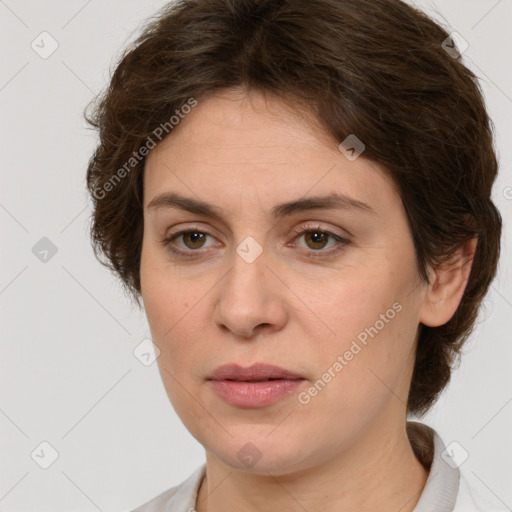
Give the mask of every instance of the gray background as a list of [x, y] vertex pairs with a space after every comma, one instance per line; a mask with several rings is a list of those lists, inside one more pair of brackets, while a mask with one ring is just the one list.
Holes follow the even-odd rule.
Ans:
[[[87, 233], [91, 206], [85, 192], [85, 166], [95, 144], [95, 133], [86, 129], [81, 113], [90, 99], [106, 85], [112, 60], [163, 1], [107, 0], [28, 1], [0, 0], [0, 35], [2, 62], [0, 67], [1, 157], [0, 215], [2, 239], [0, 274], [0, 511], [127, 511], [185, 479], [204, 459], [203, 448], [189, 435], [167, 400], [155, 362], [147, 367], [132, 353], [149, 332], [144, 315], [131, 306], [116, 279], [94, 259]], [[479, 76], [497, 133], [496, 142], [502, 170], [493, 195], [504, 219], [503, 255], [497, 280], [493, 284], [460, 368], [434, 410], [421, 420], [437, 429], [446, 444], [456, 441], [469, 455], [460, 468], [472, 485], [512, 507], [512, 377], [512, 346], [509, 333], [512, 310], [512, 289], [510, 277], [510, 227], [512, 216], [512, 70], [508, 64], [511, 44], [512, 1], [420, 0], [413, 3], [461, 34], [469, 44], [463, 60]], [[59, 48], [45, 59], [30, 46], [34, 40], [39, 52], [49, 51], [55, 39]], [[51, 462], [51, 448], [39, 443], [47, 441], [59, 456], [46, 470], [39, 466]], [[58, 251], [44, 254], [46, 236]], [[38, 35], [46, 30], [52, 37]]]

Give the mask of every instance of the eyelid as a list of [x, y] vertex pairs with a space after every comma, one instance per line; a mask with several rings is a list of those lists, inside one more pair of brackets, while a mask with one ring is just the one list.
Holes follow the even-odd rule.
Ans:
[[[316, 258], [327, 258], [335, 254], [351, 243], [350, 239], [333, 231], [328, 228], [322, 226], [322, 222], [311, 222], [306, 225], [302, 224], [291, 229], [295, 236], [293, 241], [301, 235], [316, 231], [321, 232], [336, 240], [336, 245], [328, 250], [314, 250], [302, 249], [302, 252], [307, 252], [309, 257]], [[178, 248], [176, 249], [172, 247], [173, 240], [187, 233], [196, 232], [215, 238], [213, 234], [208, 230], [196, 225], [192, 225], [166, 235], [163, 240], [158, 240], [163, 246], [179, 256], [190, 257], [199, 256], [206, 251], [203, 247], [195, 250]]]
[[316, 251], [314, 250], [302, 249], [301, 251], [307, 253], [307, 257], [311, 259], [322, 259], [326, 260], [331, 257], [335, 256], [347, 246], [351, 244], [351, 240], [347, 237], [339, 234], [328, 228], [322, 226], [322, 222], [315, 222], [305, 225], [296, 226], [292, 231], [296, 234], [294, 240], [310, 232], [320, 232], [335, 240], [336, 244], [329, 249], [325, 250], [321, 249]]
[[302, 224], [293, 228], [292, 231], [296, 234], [303, 234], [304, 232], [315, 231], [319, 231], [348, 241], [347, 237], [352, 236], [347, 231], [345, 235], [335, 232], [329, 227], [322, 225], [322, 222], [310, 222], [306, 224]]
[[[178, 238], [182, 235], [191, 232], [198, 232], [209, 236], [215, 238], [213, 234], [208, 230], [196, 225], [192, 225], [176, 231], [165, 235], [163, 239], [158, 241], [163, 245], [170, 247], [172, 241], [176, 238]], [[195, 250], [197, 251], [180, 249], [175, 251], [172, 249], [175, 252], [181, 253], [188, 252], [190, 253], [195, 252], [200, 253], [201, 249]]]

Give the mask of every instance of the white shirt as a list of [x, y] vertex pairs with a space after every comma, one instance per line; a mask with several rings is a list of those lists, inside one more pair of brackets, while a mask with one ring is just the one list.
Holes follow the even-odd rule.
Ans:
[[[445, 451], [445, 445], [437, 432], [427, 425], [417, 422], [407, 421], [408, 431], [413, 449], [420, 460], [424, 458], [431, 459], [427, 464], [430, 468], [426, 483], [419, 500], [413, 512], [510, 512], [505, 506], [498, 503], [489, 501], [470, 487], [468, 482], [452, 459], [450, 459]], [[195, 512], [195, 505], [198, 491], [206, 472], [206, 463], [199, 467], [182, 483], [165, 491], [148, 502], [133, 510], [132, 512]], [[418, 445], [411, 436], [419, 435], [426, 442], [425, 433], [429, 436], [431, 446], [422, 446], [427, 453], [420, 453]]]

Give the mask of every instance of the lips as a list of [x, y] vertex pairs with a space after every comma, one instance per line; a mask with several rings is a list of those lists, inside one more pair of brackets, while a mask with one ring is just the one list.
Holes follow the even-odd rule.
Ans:
[[232, 406], [240, 408], [261, 408], [269, 406], [292, 395], [296, 391], [306, 384], [306, 380], [301, 374], [273, 365], [261, 363], [257, 363], [249, 367], [245, 368], [235, 364], [229, 364], [218, 367], [206, 381], [217, 396]]
[[261, 382], [278, 379], [292, 380], [299, 379], [305, 379], [302, 375], [274, 365], [262, 363], [256, 363], [249, 367], [245, 368], [236, 364], [228, 364], [218, 367], [210, 376], [207, 380], [223, 381], [221, 380], [252, 382]]

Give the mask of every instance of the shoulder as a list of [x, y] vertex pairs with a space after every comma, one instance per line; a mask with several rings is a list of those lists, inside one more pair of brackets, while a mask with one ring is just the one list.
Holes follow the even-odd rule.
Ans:
[[484, 494], [483, 490], [471, 484], [466, 474], [461, 471], [459, 481], [459, 488], [455, 505], [453, 512], [506, 512], [510, 510], [502, 503], [493, 496], [489, 491]]
[[205, 473], [205, 464], [199, 467], [185, 480], [178, 485], [168, 489], [142, 505], [131, 511], [132, 512], [193, 512], [198, 490]]
[[175, 495], [181, 484], [171, 488], [163, 492], [149, 501], [141, 505], [135, 509], [130, 512], [159, 512], [164, 511], [166, 506], [171, 500]]
[[509, 508], [472, 472], [464, 472], [454, 460], [451, 451], [446, 446], [439, 434], [431, 427], [418, 422], [407, 422], [407, 432], [411, 445], [417, 457], [429, 471], [428, 478], [415, 510], [417, 512], [429, 510], [444, 510], [454, 512], [510, 512]]

